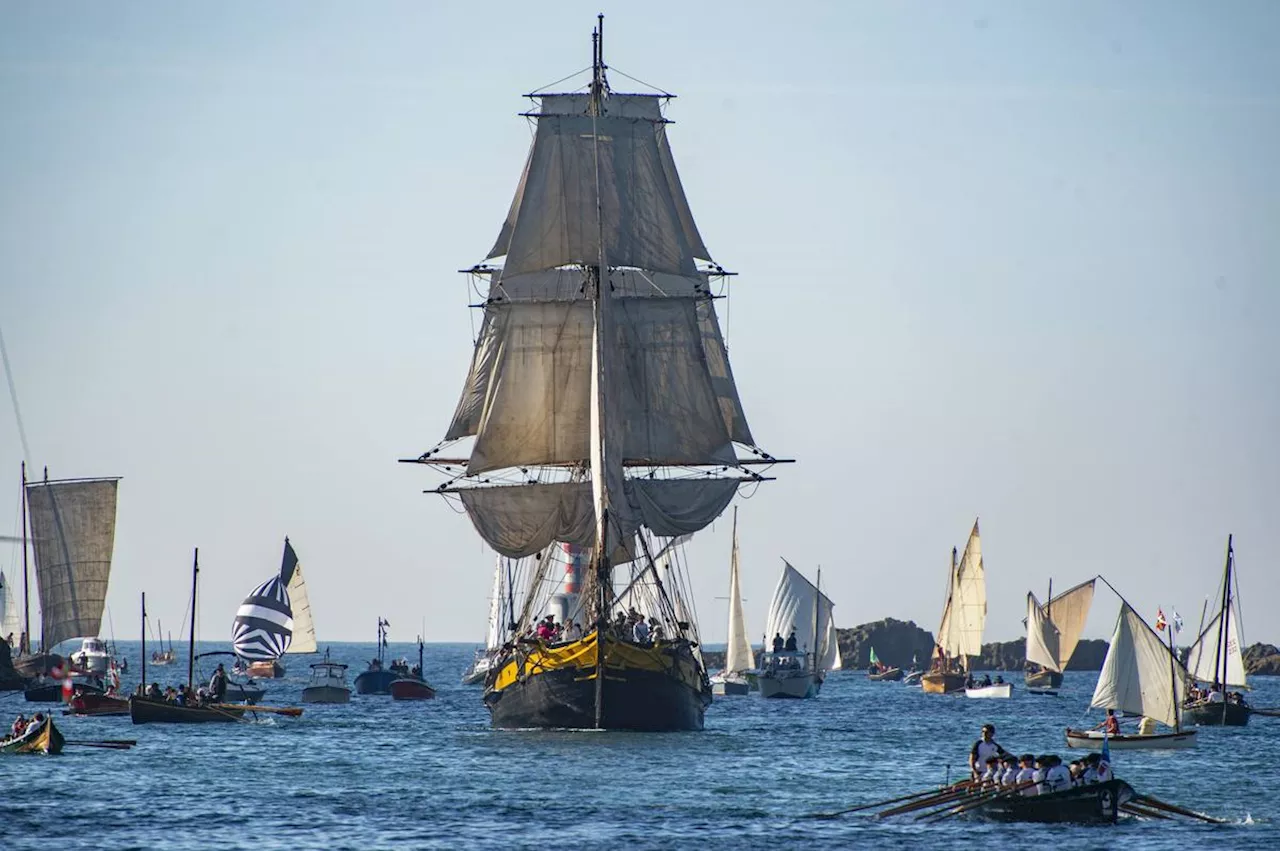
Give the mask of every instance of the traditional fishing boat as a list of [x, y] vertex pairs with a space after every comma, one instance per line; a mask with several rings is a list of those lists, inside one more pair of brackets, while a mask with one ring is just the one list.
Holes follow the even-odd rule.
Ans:
[[730, 567], [728, 637], [723, 670], [710, 678], [713, 695], [747, 695], [752, 689], [751, 678], [756, 677], [753, 651], [747, 637], [741, 594], [739, 570], [739, 553], [737, 533], [737, 507], [733, 514], [732, 543]]
[[499, 556], [495, 561], [492, 592], [490, 596], [490, 607], [484, 647], [477, 650], [471, 664], [462, 676], [462, 685], [472, 685], [482, 683], [490, 670], [494, 658], [501, 644], [502, 623], [509, 618], [509, 596], [503, 594], [504, 584], [503, 558]]
[[[286, 668], [278, 660], [292, 646], [295, 624], [290, 589], [291, 582], [305, 591], [301, 571], [296, 554], [286, 536], [281, 569], [277, 575], [253, 589], [241, 604], [234, 619], [232, 643], [234, 652], [243, 663], [243, 670], [248, 676], [268, 679], [284, 677]], [[308, 602], [307, 609], [307, 624], [310, 628], [305, 652], [315, 652], [314, 628], [311, 624]]]
[[1030, 693], [1055, 695], [1062, 684], [1063, 674], [1083, 632], [1095, 591], [1096, 578], [1081, 583], [1054, 598], [1050, 581], [1048, 600], [1042, 607], [1032, 592], [1028, 593], [1026, 659], [1034, 668], [1024, 674], [1024, 683]]
[[1248, 690], [1248, 684], [1241, 651], [1242, 646], [1239, 627], [1238, 598], [1234, 592], [1234, 561], [1233, 538], [1229, 536], [1224, 574], [1220, 590], [1221, 607], [1188, 650], [1188, 672], [1192, 680], [1205, 690], [1203, 696], [1187, 702], [1184, 710], [1185, 718], [1199, 726], [1245, 726], [1253, 710], [1239, 692], [1228, 693], [1228, 689]]
[[1173, 655], [1171, 632], [1168, 647], [1123, 597], [1120, 613], [1089, 707], [1108, 709], [1149, 718], [1172, 729], [1169, 733], [1108, 734], [1096, 729], [1086, 730], [1067, 728], [1066, 733], [1067, 746], [1077, 749], [1101, 750], [1105, 745], [1112, 749], [1173, 749], [1195, 747], [1196, 731], [1182, 729], [1182, 703], [1186, 671]]
[[[779, 462], [756, 448], [743, 414], [714, 308], [711, 286], [729, 273], [711, 261], [691, 215], [671, 154], [662, 107], [669, 94], [616, 94], [609, 87], [598, 28], [587, 91], [536, 94], [536, 133], [511, 209], [488, 259], [504, 257], [503, 266], [477, 265], [467, 272], [487, 281], [484, 316], [464, 392], [443, 443], [409, 462], [432, 465], [449, 478], [435, 492], [460, 500], [481, 537], [502, 556], [519, 561], [520, 613], [504, 626], [504, 644], [486, 680], [484, 699], [494, 726], [672, 730], [701, 729], [711, 693], [698, 648], [698, 633], [681, 590], [680, 551], [658, 539], [677, 539], [705, 528], [729, 506], [740, 484], [766, 480], [753, 466]], [[569, 608], [558, 638], [544, 614], [557, 595]], [[579, 570], [582, 582], [567, 596], [553, 570]], [[442, 455], [446, 443], [475, 438], [467, 458]], [[533, 635], [534, 622], [547, 623], [542, 636]], [[756, 453], [739, 459], [735, 444]]]
[[401, 701], [410, 700], [427, 700], [435, 697], [435, 689], [425, 680], [424, 655], [424, 642], [420, 635], [418, 639], [419, 657], [418, 665], [407, 674], [401, 676], [391, 682], [389, 690], [393, 700]]
[[29, 725], [21, 737], [0, 740], [0, 754], [38, 754], [55, 755], [61, 753], [65, 743], [64, 737], [57, 729], [51, 717], [45, 717], [41, 722]]
[[818, 585], [810, 582], [784, 559], [784, 568], [770, 605], [766, 634], [788, 636], [782, 649], [774, 646], [763, 655], [758, 681], [761, 695], [767, 698], [812, 698], [818, 695], [828, 671], [841, 667], [841, 659], [833, 617], [833, 603], [820, 589], [821, 570], [817, 574]]
[[130, 714], [129, 709], [128, 699], [113, 695], [75, 690], [63, 714], [81, 716], [122, 716]]
[[975, 519], [962, 559], [957, 564], [957, 549], [952, 549], [947, 597], [936, 641], [936, 653], [929, 671], [922, 675], [921, 683], [923, 692], [941, 694], [958, 692], [964, 689], [969, 670], [969, 657], [980, 655], [986, 612], [985, 577], [978, 521]]
[[87, 694], [103, 694], [106, 690], [106, 686], [102, 678], [92, 674], [72, 674], [58, 673], [55, 668], [53, 675], [36, 677], [24, 690], [24, 699], [29, 702], [44, 702], [57, 703], [65, 701], [67, 696], [77, 690]]
[[[242, 679], [236, 678], [241, 675], [233, 666], [226, 679], [226, 690], [223, 696], [223, 702], [257, 704], [265, 697], [267, 691], [266, 687], [252, 677], [246, 676]], [[228, 657], [235, 660], [236, 654], [231, 651], [205, 651], [195, 656], [198, 665], [202, 659], [213, 657]], [[204, 681], [204, 674], [202, 670], [200, 681]]]
[[399, 675], [397, 671], [391, 670], [385, 665], [385, 651], [387, 646], [389, 623], [379, 616], [377, 627], [377, 647], [375, 659], [371, 660], [367, 669], [356, 677], [354, 682], [356, 693], [361, 695], [372, 694], [389, 694], [390, 685]]
[[312, 674], [310, 682], [302, 691], [302, 703], [347, 703], [350, 699], [351, 690], [347, 684], [346, 676], [347, 664], [332, 662], [327, 649], [323, 661], [311, 665]]

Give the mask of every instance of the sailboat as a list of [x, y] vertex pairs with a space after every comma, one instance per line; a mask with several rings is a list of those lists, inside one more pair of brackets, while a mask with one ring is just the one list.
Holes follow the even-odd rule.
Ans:
[[172, 643], [172, 637], [169, 633], [168, 649], [164, 647], [162, 627], [157, 619], [157, 624], [156, 633], [161, 649], [153, 652], [149, 660], [150, 664], [157, 666], [161, 666], [170, 664], [176, 660], [176, 655]]
[[871, 646], [868, 671], [868, 678], [872, 681], [897, 681], [903, 679], [903, 671], [899, 668], [886, 665], [879, 659], [873, 646]]
[[1028, 606], [1026, 650], [1026, 660], [1038, 668], [1026, 672], [1023, 680], [1030, 693], [1054, 694], [1061, 685], [1064, 671], [1082, 635], [1094, 594], [1096, 578], [1079, 584], [1054, 598], [1050, 581], [1048, 600], [1042, 608], [1034, 594], [1029, 591], [1027, 602]]
[[751, 683], [748, 673], [754, 669], [754, 655], [746, 632], [739, 577], [739, 551], [737, 533], [737, 511], [736, 506], [734, 512], [730, 569], [728, 637], [724, 667], [721, 672], [711, 677], [712, 692], [716, 695], [745, 695], [751, 691]]
[[[277, 660], [291, 648], [295, 633], [294, 611], [289, 586], [294, 583], [294, 587], [302, 589], [305, 601], [305, 588], [296, 554], [286, 537], [282, 565], [278, 574], [252, 590], [241, 604], [234, 619], [232, 643], [234, 652], [244, 665], [246, 673], [251, 677], [275, 678], [284, 677], [285, 667]], [[305, 638], [310, 649], [301, 652], [315, 652], [315, 634], [310, 618], [310, 607], [307, 603], [305, 624], [309, 630]]]
[[1066, 738], [1069, 748], [1100, 750], [1106, 745], [1113, 749], [1176, 749], [1194, 747], [1196, 740], [1196, 730], [1182, 730], [1182, 705], [1186, 671], [1173, 655], [1171, 633], [1168, 646], [1123, 597], [1118, 620], [1089, 707], [1108, 709], [1148, 718], [1172, 728], [1171, 732], [1108, 735], [1098, 730], [1067, 729]]
[[[827, 672], [841, 667], [841, 660], [833, 618], [833, 603], [820, 589], [821, 570], [817, 576], [817, 584], [811, 583], [784, 559], [784, 568], [770, 605], [766, 634], [774, 635], [773, 646], [763, 656], [758, 682], [762, 697], [791, 698], [810, 698], [818, 696]], [[778, 646], [783, 635], [787, 636], [782, 647]]]
[[1229, 535], [1226, 561], [1221, 589], [1221, 604], [1218, 612], [1203, 630], [1188, 652], [1188, 671], [1191, 678], [1208, 690], [1203, 696], [1187, 703], [1184, 714], [1196, 725], [1245, 726], [1253, 710], [1238, 693], [1228, 694], [1227, 688], [1248, 689], [1248, 684], [1241, 651], [1238, 600], [1234, 593], [1234, 554], [1232, 537]]
[[485, 645], [477, 651], [471, 664], [463, 675], [461, 684], [470, 685], [482, 683], [490, 670], [493, 659], [501, 644], [502, 626], [507, 607], [503, 595], [503, 558], [498, 556], [495, 564]]
[[18, 613], [17, 596], [6, 576], [0, 571], [0, 641], [6, 641], [10, 643], [11, 652], [16, 654], [22, 632], [22, 622]]
[[957, 564], [957, 550], [953, 547], [949, 572], [948, 593], [936, 642], [937, 652], [930, 671], [921, 676], [922, 690], [927, 693], [950, 693], [964, 690], [969, 668], [968, 657], [980, 655], [986, 612], [985, 577], [978, 520], [975, 519], [962, 559]]
[[291, 641], [285, 652], [292, 654], [306, 654], [319, 652], [311, 606], [302, 568], [297, 555], [287, 536], [284, 541], [284, 552], [279, 576], [286, 588], [291, 605], [293, 624]]
[[[449, 478], [434, 491], [461, 501], [478, 533], [498, 554], [521, 561], [521, 592], [483, 693], [494, 726], [670, 730], [699, 730], [712, 694], [697, 650], [698, 634], [680, 590], [655, 558], [663, 539], [678, 539], [707, 527], [729, 506], [740, 484], [766, 480], [753, 466], [773, 466], [778, 460], [756, 448], [739, 401], [713, 302], [711, 285], [729, 273], [709, 259], [679, 180], [661, 108], [670, 94], [623, 94], [612, 91], [605, 73], [602, 20], [593, 35], [591, 78], [585, 92], [535, 94], [535, 138], [513, 202], [488, 259], [505, 258], [501, 267], [480, 264], [467, 271], [488, 282], [482, 323], [465, 389], [443, 443], [409, 462], [432, 465]], [[532, 635], [554, 595], [568, 606], [559, 640]], [[566, 595], [553, 570], [576, 569], [579, 552], [582, 569], [577, 593]], [[467, 458], [442, 456], [445, 443], [475, 437]], [[735, 444], [756, 454], [739, 459]]]

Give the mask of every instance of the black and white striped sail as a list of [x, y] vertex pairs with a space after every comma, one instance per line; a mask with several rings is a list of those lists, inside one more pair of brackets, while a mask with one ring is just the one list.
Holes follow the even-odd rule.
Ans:
[[242, 602], [234, 619], [233, 634], [233, 649], [237, 656], [250, 661], [275, 660], [288, 651], [292, 639], [293, 625], [292, 610], [286, 584], [277, 576], [257, 587]]

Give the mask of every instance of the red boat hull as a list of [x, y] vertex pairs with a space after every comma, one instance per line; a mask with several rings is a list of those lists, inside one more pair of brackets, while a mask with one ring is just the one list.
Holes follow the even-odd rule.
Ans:
[[90, 692], [82, 692], [74, 695], [69, 703], [69, 707], [64, 714], [88, 716], [126, 716], [130, 714], [128, 699]]
[[401, 678], [393, 681], [389, 688], [393, 700], [426, 700], [435, 698], [435, 690], [423, 680]]

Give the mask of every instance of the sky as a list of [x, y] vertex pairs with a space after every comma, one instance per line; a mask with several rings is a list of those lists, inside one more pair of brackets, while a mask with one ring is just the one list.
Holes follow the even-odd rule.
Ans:
[[[286, 534], [303, 562], [320, 641], [373, 640], [377, 616], [392, 622], [392, 640], [482, 640], [493, 559], [464, 515], [425, 491], [440, 480], [404, 463], [442, 439], [463, 385], [477, 321], [463, 269], [483, 260], [507, 211], [531, 138], [522, 95], [587, 67], [596, 11], [606, 13], [605, 52], [615, 90], [642, 89], [623, 73], [671, 92], [669, 136], [693, 212], [714, 259], [739, 274], [719, 308], [747, 418], [762, 448], [798, 462], [738, 501], [747, 633], [761, 630], [783, 556], [811, 577], [819, 566], [841, 627], [892, 616], [937, 629], [951, 554], [980, 516], [987, 578], [987, 641], [1019, 637], [1026, 597], [1102, 574], [1144, 614], [1178, 609], [1192, 630], [1221, 576], [1228, 533], [1235, 534], [1245, 641], [1280, 642], [1280, 451], [1280, 239], [1280, 5], [1243, 1], [1223, 10], [1195, 3], [616, 3], [4, 3], [0, 18], [0, 321], [36, 477], [122, 476], [106, 634], [134, 638], [141, 591], [153, 616], [177, 628], [187, 602], [192, 547], [201, 548], [200, 638], [227, 638], [239, 599], [277, 570]], [[726, 635], [729, 514], [687, 546], [697, 611], [708, 642]], [[19, 466], [25, 455], [11, 402], [0, 413], [0, 535], [19, 534]], [[1109, 636], [1118, 602], [1099, 592], [1086, 635]], [[0, 541], [0, 568], [20, 567], [19, 547]]]

